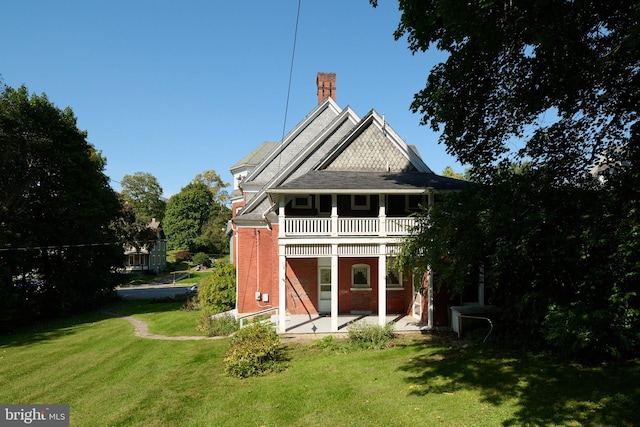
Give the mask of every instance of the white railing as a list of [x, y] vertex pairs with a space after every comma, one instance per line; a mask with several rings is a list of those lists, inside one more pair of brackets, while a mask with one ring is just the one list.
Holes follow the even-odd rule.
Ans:
[[[332, 222], [331, 218], [284, 218], [284, 235], [288, 237], [303, 236], [329, 236], [333, 235], [342, 236], [376, 236], [381, 235], [381, 218], [373, 217], [375, 218], [338, 218], [337, 223], [337, 229], [335, 233], [332, 226]], [[408, 217], [389, 218], [387, 217], [384, 222], [384, 234], [388, 236], [401, 236], [408, 235], [411, 228], [415, 222], [414, 218]]]
[[331, 218], [286, 218], [285, 223], [285, 235], [289, 236], [298, 235], [331, 235]]
[[411, 217], [407, 217], [403, 218], [386, 218], [386, 231], [388, 235], [408, 235], [411, 229], [415, 224], [415, 219]]

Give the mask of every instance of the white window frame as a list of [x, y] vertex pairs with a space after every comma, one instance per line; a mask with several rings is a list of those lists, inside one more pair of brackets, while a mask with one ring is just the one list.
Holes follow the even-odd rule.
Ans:
[[[311, 195], [293, 195], [292, 202], [292, 208], [297, 209], [311, 209], [312, 207]], [[302, 201], [304, 199], [305, 203], [298, 203], [298, 201]]]
[[[370, 265], [366, 264], [353, 264], [351, 267], [351, 290], [371, 290]], [[355, 279], [357, 271], [363, 272], [366, 277], [366, 284], [355, 283]]]
[[[351, 197], [351, 209], [354, 210], [370, 210], [371, 197], [367, 194], [352, 194]], [[358, 198], [359, 197], [364, 197], [365, 199], [365, 204], [356, 204], [356, 198]]]

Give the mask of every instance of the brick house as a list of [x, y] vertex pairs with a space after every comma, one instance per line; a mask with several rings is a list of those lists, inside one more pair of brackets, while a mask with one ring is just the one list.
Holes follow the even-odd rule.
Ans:
[[433, 204], [437, 193], [460, 190], [465, 182], [436, 175], [424, 162], [415, 147], [407, 145], [376, 111], [372, 110], [361, 118], [350, 107], [340, 108], [336, 102], [336, 74], [319, 72], [317, 79], [318, 105], [278, 143], [265, 143], [231, 168], [234, 178], [234, 189], [231, 194], [232, 210], [232, 256], [237, 276], [237, 310], [239, 315], [258, 312], [267, 309], [278, 309], [278, 330], [284, 333], [286, 316], [299, 314], [331, 316], [331, 331], [338, 331], [338, 316], [346, 314], [376, 314], [383, 325], [387, 314], [409, 315], [431, 327], [447, 326], [449, 322], [448, 298], [435, 294], [432, 273], [415, 275], [408, 272], [393, 271], [390, 267], [392, 259], [413, 221], [410, 215], [422, 205]]

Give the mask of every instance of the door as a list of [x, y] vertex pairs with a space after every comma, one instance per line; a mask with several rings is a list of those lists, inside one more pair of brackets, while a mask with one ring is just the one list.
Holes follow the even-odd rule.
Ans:
[[412, 316], [417, 320], [421, 320], [422, 312], [422, 295], [421, 291], [422, 289], [420, 277], [419, 275], [413, 275], [413, 289], [412, 312]]
[[319, 284], [318, 313], [331, 313], [331, 267], [319, 267]]

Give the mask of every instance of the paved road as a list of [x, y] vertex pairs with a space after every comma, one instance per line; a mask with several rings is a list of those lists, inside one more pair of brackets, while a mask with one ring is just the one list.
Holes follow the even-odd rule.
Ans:
[[118, 289], [117, 292], [123, 299], [145, 299], [162, 298], [185, 293], [191, 285], [185, 286], [159, 285], [154, 286], [142, 286]]

